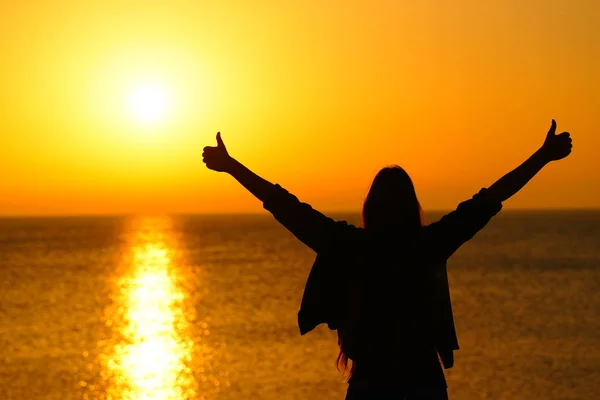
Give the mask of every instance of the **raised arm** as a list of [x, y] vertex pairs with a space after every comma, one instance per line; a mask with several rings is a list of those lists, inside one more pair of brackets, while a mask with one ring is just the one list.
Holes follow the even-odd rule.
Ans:
[[567, 131], [556, 136], [556, 123], [553, 118], [550, 129], [542, 146], [538, 150], [519, 166], [501, 178], [488, 188], [487, 195], [492, 199], [499, 202], [503, 202], [511, 197], [521, 189], [546, 165], [552, 161], [559, 160], [566, 157], [570, 154], [572, 146], [570, 135]]
[[556, 122], [552, 119], [552, 125], [541, 148], [519, 166], [498, 180], [487, 189], [483, 189], [472, 198], [459, 204], [456, 210], [446, 215], [436, 222], [428, 226], [426, 230], [431, 246], [433, 256], [440, 259], [447, 259], [464, 243], [470, 239], [489, 222], [491, 218], [501, 210], [503, 202], [515, 194], [541, 170], [549, 162], [562, 159], [569, 155], [572, 147], [569, 132], [564, 132], [556, 136]]
[[277, 220], [299, 239], [317, 253], [325, 251], [334, 239], [357, 232], [357, 228], [342, 221], [337, 222], [315, 210], [310, 205], [301, 202], [294, 196], [279, 186], [272, 183], [259, 176], [229, 155], [219, 132], [217, 136], [217, 147], [204, 147], [203, 160], [209, 169], [220, 172], [226, 172], [232, 176], [250, 192], [263, 203], [264, 208], [271, 212]]

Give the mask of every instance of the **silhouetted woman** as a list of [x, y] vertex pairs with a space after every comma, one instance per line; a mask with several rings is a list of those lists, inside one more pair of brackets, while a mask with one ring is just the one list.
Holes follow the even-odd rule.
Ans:
[[437, 222], [424, 226], [421, 209], [411, 179], [403, 169], [397, 166], [383, 168], [375, 177], [363, 206], [363, 228], [330, 219], [299, 200], [282, 188], [259, 177], [229, 155], [218, 132], [216, 147], [205, 147], [203, 155], [207, 168], [230, 174], [263, 203], [264, 207], [295, 236], [318, 254], [309, 276], [298, 317], [301, 335], [322, 323], [337, 331], [340, 350], [337, 366], [349, 372], [347, 400], [374, 399], [447, 399], [447, 387], [442, 367], [453, 367], [453, 351], [458, 348], [450, 301], [446, 269], [446, 261], [460, 246], [474, 236], [502, 207], [502, 202], [511, 197], [548, 163], [566, 157], [571, 151], [571, 140], [568, 132], [555, 135], [556, 123], [552, 119], [552, 124], [543, 144], [530, 158], [489, 187], [480, 191]]

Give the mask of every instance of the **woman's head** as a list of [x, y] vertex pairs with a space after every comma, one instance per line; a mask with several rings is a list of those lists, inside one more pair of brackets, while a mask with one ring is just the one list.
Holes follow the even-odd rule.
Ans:
[[397, 165], [381, 169], [374, 178], [363, 206], [363, 224], [366, 231], [379, 232], [410, 232], [422, 226], [422, 210], [417, 198], [413, 183], [406, 171]]

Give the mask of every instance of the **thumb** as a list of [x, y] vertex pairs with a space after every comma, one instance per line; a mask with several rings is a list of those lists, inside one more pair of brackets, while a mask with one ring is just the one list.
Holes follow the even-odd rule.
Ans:
[[552, 123], [547, 135], [548, 136], [554, 136], [556, 131], [556, 123], [554, 119], [552, 119]]
[[220, 132], [218, 132], [216, 138], [218, 146], [219, 147], [225, 148], [225, 146], [223, 140], [222, 140]]

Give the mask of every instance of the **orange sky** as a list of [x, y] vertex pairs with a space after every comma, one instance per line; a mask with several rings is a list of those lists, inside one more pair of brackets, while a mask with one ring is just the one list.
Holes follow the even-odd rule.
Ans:
[[[600, 208], [600, 132], [596, 118], [600, 109], [600, 3], [596, 0], [524, 1], [520, 0], [341, 1], [253, 1], [124, 2], [120, 1], [74, 2], [3, 2], [0, 6], [0, 175], [0, 215], [186, 212], [261, 212], [260, 204], [227, 176], [206, 170], [201, 160], [202, 147], [214, 144], [215, 133], [220, 130], [231, 154], [264, 177], [283, 186], [321, 210], [359, 210], [370, 181], [380, 166], [399, 163], [411, 174], [424, 209], [450, 209], [519, 164], [540, 145], [553, 117], [558, 121], [558, 131], [571, 131], [575, 150], [567, 160], [548, 166], [527, 188], [506, 203], [506, 208]], [[163, 121], [152, 125], [136, 123], [126, 105], [129, 92], [139, 82], [156, 82], [168, 92], [168, 113]]]

